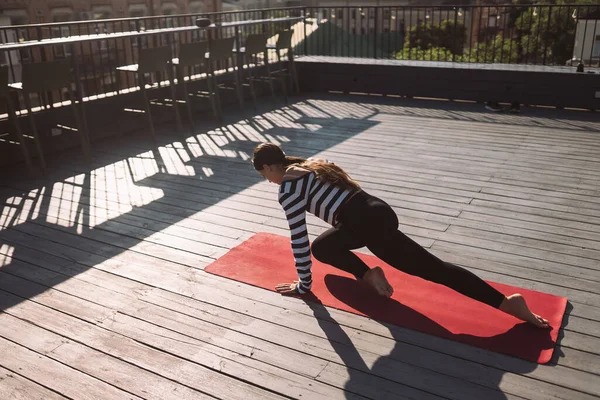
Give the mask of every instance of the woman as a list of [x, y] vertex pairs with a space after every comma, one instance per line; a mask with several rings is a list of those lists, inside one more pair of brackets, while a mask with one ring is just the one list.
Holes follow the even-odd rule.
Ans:
[[[339, 167], [326, 161], [286, 156], [279, 146], [271, 143], [263, 143], [254, 148], [253, 166], [265, 179], [280, 185], [279, 200], [287, 217], [291, 233], [291, 243], [296, 265], [299, 281], [277, 285], [276, 290], [283, 294], [303, 294], [311, 290], [312, 281], [311, 268], [311, 253], [318, 260], [348, 272], [363, 280], [381, 295], [391, 297], [393, 290], [380, 267], [370, 268], [351, 251], [365, 246], [376, 256], [396, 269], [451, 288], [462, 294], [489, 305], [541, 328], [549, 328], [548, 321], [530, 311], [523, 297], [519, 293], [507, 297], [467, 270], [437, 258], [398, 230], [398, 219], [391, 207], [382, 200], [368, 194]], [[307, 211], [331, 224], [332, 228], [321, 234], [310, 246], [305, 219]]]

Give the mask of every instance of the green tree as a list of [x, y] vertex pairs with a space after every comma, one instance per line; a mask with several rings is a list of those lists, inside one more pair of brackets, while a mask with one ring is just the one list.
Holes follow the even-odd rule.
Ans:
[[406, 60], [433, 61], [454, 61], [458, 62], [463, 61], [463, 56], [452, 53], [449, 49], [441, 47], [432, 47], [428, 49], [423, 49], [416, 47], [412, 48], [406, 48], [395, 54], [395, 59]]
[[[585, 6], [597, 2], [593, 0], [582, 0], [570, 1], [558, 0], [554, 2], [537, 3], [535, 7], [529, 6], [517, 17], [514, 24], [518, 31], [522, 61], [529, 62], [564, 65], [566, 61], [572, 57], [575, 37], [576, 23], [573, 13], [577, 10], [577, 17], [582, 17], [595, 11], [599, 8]], [[561, 7], [547, 7], [552, 4], [560, 6]]]
[[420, 23], [410, 28], [407, 33], [405, 40], [405, 49], [414, 48], [425, 50], [433, 48], [443, 48], [449, 50], [453, 54], [458, 55], [463, 54], [464, 47], [467, 36], [467, 31], [465, 26], [462, 22], [449, 19], [440, 22], [439, 24], [427, 23]]
[[428, 49], [412, 48], [406, 48], [402, 51], [395, 54], [395, 59], [409, 60], [432, 61], [476, 62], [483, 63], [516, 63], [519, 56], [519, 49], [518, 42], [514, 40], [502, 38], [500, 33], [495, 39], [487, 42], [479, 42], [471, 49], [464, 50], [464, 54], [460, 55], [455, 54], [447, 48], [439, 47], [433, 47]]
[[470, 62], [493, 63], [508, 63], [513, 64], [518, 62], [519, 58], [519, 44], [517, 40], [507, 38], [503, 38], [502, 34], [498, 34], [494, 39], [487, 42], [479, 42], [469, 51], [465, 58]]

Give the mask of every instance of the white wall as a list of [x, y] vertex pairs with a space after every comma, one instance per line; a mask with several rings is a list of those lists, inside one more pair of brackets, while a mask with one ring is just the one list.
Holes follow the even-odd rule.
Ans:
[[[582, 59], [584, 62], [597, 61], [599, 57], [600, 47], [600, 20], [579, 20], [577, 23], [577, 27], [575, 36], [575, 40], [573, 58]], [[595, 53], [590, 60], [593, 47]]]

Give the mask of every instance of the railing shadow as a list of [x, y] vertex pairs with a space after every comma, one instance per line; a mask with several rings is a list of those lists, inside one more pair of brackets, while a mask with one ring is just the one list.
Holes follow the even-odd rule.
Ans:
[[[0, 225], [0, 276], [0, 289], [19, 296], [2, 302], [0, 310], [6, 310], [100, 264], [115, 264], [125, 252], [136, 254], [138, 263], [166, 260], [193, 267], [216, 258], [237, 244], [239, 236], [231, 229], [220, 234], [216, 223], [205, 231], [203, 225], [211, 225], [199, 219], [194, 227], [156, 240], [156, 234], [202, 212], [213, 213], [222, 218], [241, 218], [241, 212], [247, 212], [250, 221], [260, 224], [271, 216], [261, 214], [256, 205], [265, 200], [262, 189], [252, 188], [265, 180], [252, 169], [249, 158], [256, 144], [263, 141], [283, 141], [290, 146], [301, 140], [302, 132], [318, 137], [320, 132], [295, 121], [302, 114], [292, 106], [282, 108], [295, 111], [292, 116], [271, 103], [263, 106], [259, 115], [240, 119], [232, 116], [225, 124], [215, 129], [213, 125], [202, 133], [189, 138], [183, 143], [164, 136], [156, 147], [144, 135], [110, 140], [96, 146], [92, 165], [88, 166], [72, 153], [64, 153], [49, 162], [50, 167], [47, 178], [23, 180], [14, 178], [4, 180], [0, 187], [2, 210]], [[41, 279], [40, 268], [54, 269], [57, 273], [47, 280]], [[361, 132], [355, 129], [348, 137]], [[374, 120], [364, 126], [378, 124]], [[315, 155], [314, 150], [303, 155]], [[305, 106], [317, 112], [314, 106]]]

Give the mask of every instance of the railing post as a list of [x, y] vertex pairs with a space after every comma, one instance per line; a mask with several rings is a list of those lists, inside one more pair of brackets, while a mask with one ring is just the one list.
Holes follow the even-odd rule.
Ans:
[[[138, 35], [136, 39], [137, 43], [138, 51], [141, 49], [142, 43], [141, 36]], [[139, 32], [141, 31], [140, 20], [141, 19], [136, 19], [135, 23], [136, 27], [136, 31]]]
[[308, 16], [307, 9], [309, 8], [305, 7], [303, 9], [303, 16], [304, 44], [304, 54], [305, 56], [308, 55], [308, 51], [307, 34], [307, 26], [306, 28], [307, 20], [307, 14]]
[[379, 9], [378, 7], [374, 7], [374, 14], [375, 12], [374, 19], [374, 45], [373, 50], [374, 58], [377, 59], [377, 41], [378, 29]]
[[[38, 41], [42, 41], [43, 39], [43, 34], [42, 29], [40, 26], [36, 26], [36, 34], [38, 38]], [[43, 62], [47, 61], [46, 52], [46, 46], [44, 46], [40, 49], [41, 61]]]
[[[456, 50], [456, 36], [457, 26], [458, 10], [455, 6], [454, 8], [454, 35], [453, 42], [454, 46], [452, 53], [452, 62], [455, 62], [456, 60], [456, 55], [454, 51], [455, 48]], [[464, 42], [462, 47], [464, 48]]]
[[[583, 31], [583, 39], [581, 45], [581, 50], [579, 58], [581, 61], [581, 63], [585, 65], [584, 56], [584, 51], [586, 43], [588, 23], [586, 19], [585, 21]], [[583, 15], [582, 14], [579, 7], [577, 7], [575, 16], [578, 16]], [[592, 47], [593, 49], [593, 45], [595, 38], [592, 38]], [[590, 60], [590, 67], [591, 65], [591, 58]]]
[[550, 4], [548, 7], [548, 19], [545, 33], [544, 42], [543, 59], [541, 64], [546, 65], [546, 57], [548, 45], [549, 36], [548, 33], [550, 26], [550, 21], [552, 14], [552, 7]]

